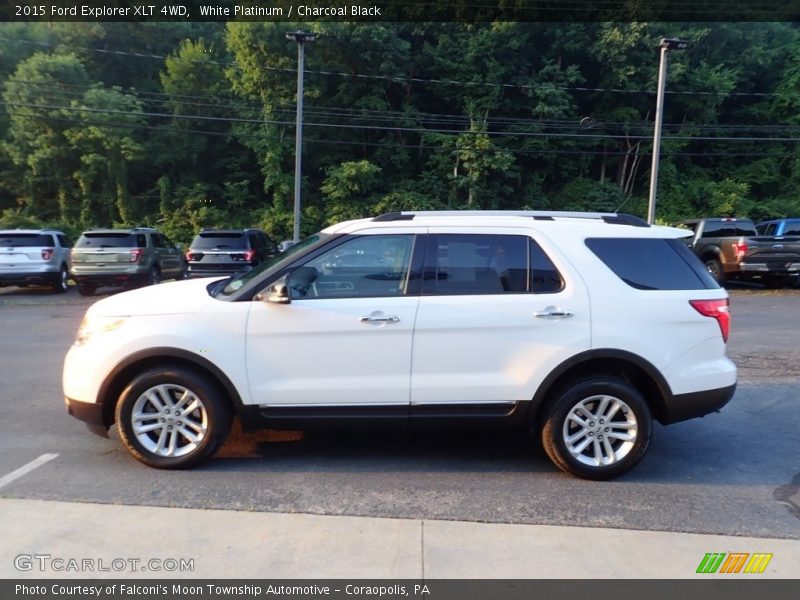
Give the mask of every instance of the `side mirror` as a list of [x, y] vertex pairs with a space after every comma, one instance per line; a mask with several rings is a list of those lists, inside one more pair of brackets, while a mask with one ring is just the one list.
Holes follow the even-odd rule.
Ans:
[[287, 276], [285, 275], [271, 284], [263, 291], [256, 295], [256, 299], [262, 301], [279, 304], [287, 304], [291, 303], [287, 281]]
[[181, 243], [176, 243], [174, 246], [176, 250], [182, 251], [183, 249], [183, 244]]

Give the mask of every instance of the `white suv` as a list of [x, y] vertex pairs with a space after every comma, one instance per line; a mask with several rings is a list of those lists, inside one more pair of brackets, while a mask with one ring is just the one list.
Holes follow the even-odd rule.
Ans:
[[337, 224], [237, 278], [182, 281], [111, 296], [90, 307], [65, 362], [63, 382], [68, 411], [102, 434], [116, 421], [121, 438], [134, 458], [156, 468], [192, 467], [211, 456], [226, 437], [234, 414], [246, 430], [356, 426], [376, 427], [449, 425], [531, 429], [541, 437], [545, 451], [560, 469], [585, 478], [610, 479], [629, 470], [642, 459], [650, 442], [653, 417], [665, 425], [717, 411], [733, 397], [737, 367], [725, 356], [729, 327], [728, 296], [680, 239], [685, 230], [649, 226], [636, 217], [612, 214], [519, 212], [404, 212]]
[[72, 245], [63, 232], [50, 229], [16, 230], [0, 230], [0, 287], [11, 285], [27, 286], [32, 285], [50, 285], [55, 293], [66, 293], [69, 288], [68, 283], [71, 260], [70, 255]]

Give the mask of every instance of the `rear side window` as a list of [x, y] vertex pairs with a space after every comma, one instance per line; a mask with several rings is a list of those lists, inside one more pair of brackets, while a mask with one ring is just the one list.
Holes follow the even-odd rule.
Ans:
[[45, 247], [54, 245], [52, 236], [47, 234], [0, 234], [0, 247]]
[[773, 224], [769, 224], [761, 225], [757, 227], [757, 231], [759, 235], [774, 235], [776, 228], [776, 224], [772, 223]]
[[585, 241], [588, 248], [620, 278], [631, 287], [642, 290], [680, 290], [713, 289], [719, 287], [691, 250], [681, 240], [650, 238], [590, 238]]
[[787, 223], [785, 228], [782, 234], [784, 236], [800, 236], [800, 222], [795, 223]]
[[109, 233], [84, 233], [76, 244], [76, 248], [119, 248], [146, 247], [146, 238], [144, 234], [118, 233]]
[[707, 221], [704, 225], [701, 237], [744, 237], [757, 235], [755, 226], [752, 222], [746, 221]]
[[429, 235], [423, 289], [424, 294], [448, 295], [467, 294], [473, 295], [484, 294], [524, 293], [531, 292], [544, 293], [560, 291], [564, 284], [556, 268], [538, 244], [526, 236], [478, 234], [440, 234]]

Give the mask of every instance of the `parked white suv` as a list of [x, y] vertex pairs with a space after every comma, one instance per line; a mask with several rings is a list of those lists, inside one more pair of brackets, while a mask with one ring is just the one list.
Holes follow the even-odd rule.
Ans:
[[111, 296], [90, 307], [65, 362], [63, 381], [68, 411], [102, 434], [114, 423], [132, 456], [155, 468], [191, 467], [210, 457], [225, 439], [234, 414], [246, 430], [339, 426], [410, 427], [438, 424], [534, 429], [552, 461], [562, 470], [589, 479], [610, 479], [631, 469], [644, 455], [650, 442], [653, 417], [666, 425], [719, 410], [734, 394], [737, 367], [725, 356], [729, 327], [728, 296], [680, 239], [685, 230], [649, 226], [634, 216], [610, 214], [521, 212], [420, 212], [389, 214], [335, 225], [292, 247], [278, 257], [236, 278], [182, 281]]
[[48, 285], [57, 293], [63, 293], [68, 291], [71, 243], [63, 232], [50, 229], [15, 229], [13, 230], [0, 230], [0, 286], [17, 285], [21, 286], [36, 285]]

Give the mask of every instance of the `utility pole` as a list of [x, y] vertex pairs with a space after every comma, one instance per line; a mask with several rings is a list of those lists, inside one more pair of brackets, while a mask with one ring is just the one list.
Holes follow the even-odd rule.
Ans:
[[649, 194], [647, 222], [652, 225], [655, 221], [655, 214], [657, 189], [663, 114], [664, 96], [666, 81], [668, 50], [682, 50], [688, 48], [688, 42], [678, 39], [671, 39], [665, 38], [660, 41], [660, 61], [654, 133], [652, 161]]
[[301, 181], [302, 169], [301, 165], [302, 151], [303, 96], [304, 90], [304, 44], [316, 41], [316, 34], [300, 31], [286, 32], [286, 38], [295, 41], [298, 45], [297, 91], [295, 161], [294, 196], [294, 210], [293, 243], [300, 242], [301, 206]]

